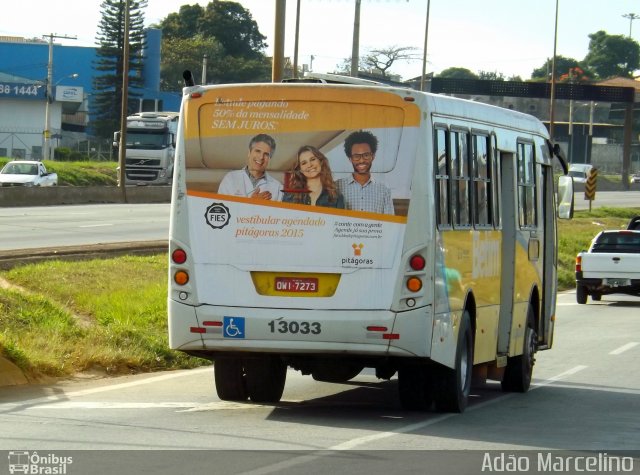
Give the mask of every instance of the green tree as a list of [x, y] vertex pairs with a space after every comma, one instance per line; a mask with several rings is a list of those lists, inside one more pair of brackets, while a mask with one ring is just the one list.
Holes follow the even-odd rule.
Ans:
[[480, 70], [478, 74], [479, 79], [484, 80], [504, 81], [506, 79], [505, 78], [504, 74], [496, 71], [486, 71]]
[[176, 90], [182, 87], [182, 72], [186, 69], [191, 69], [198, 82], [204, 56], [207, 55], [207, 83], [250, 82], [270, 81], [271, 77], [269, 60], [262, 51], [266, 47], [265, 36], [261, 34], [249, 11], [236, 2], [213, 0], [204, 8], [198, 5], [183, 5], [177, 13], [171, 13], [157, 25], [163, 32], [163, 52], [161, 68], [161, 86], [163, 90]]
[[249, 59], [255, 59], [262, 55], [262, 51], [267, 47], [265, 36], [260, 33], [257, 23], [253, 19], [250, 12], [237, 2], [214, 0], [207, 5], [199, 26], [199, 30], [205, 37], [210, 36], [216, 38], [222, 45], [227, 55], [235, 57], [243, 57]]
[[162, 29], [163, 37], [174, 39], [186, 39], [198, 34], [200, 21], [204, 14], [204, 8], [197, 4], [193, 5], [184, 5], [180, 7], [179, 12], [175, 13], [171, 13], [163, 20], [157, 26]]
[[597, 32], [589, 35], [590, 40], [588, 53], [584, 60], [585, 65], [596, 73], [599, 78], [604, 79], [611, 77], [618, 76], [632, 78], [634, 71], [638, 69], [640, 65], [640, 47], [637, 42], [630, 38], [622, 35], [610, 35], [601, 30]]
[[215, 76], [214, 69], [215, 65], [223, 64], [224, 52], [222, 46], [213, 38], [205, 38], [199, 34], [189, 38], [177, 37], [163, 40], [163, 51], [161, 67], [161, 90], [172, 91], [180, 90], [184, 85], [182, 74], [184, 70], [191, 70], [197, 83], [201, 83], [201, 77], [203, 58], [207, 55], [207, 83], [210, 78]]
[[443, 78], [466, 79], [479, 79], [478, 75], [477, 75], [470, 70], [466, 68], [458, 67], [450, 67], [440, 72], [437, 77]]
[[[557, 54], [555, 69], [556, 79], [559, 79], [562, 75], [567, 73], [574, 68], [579, 67], [584, 71], [585, 69], [581, 63], [581, 62], [573, 58], [565, 57]], [[551, 81], [552, 65], [552, 60], [550, 57], [542, 66], [534, 70], [531, 75], [532, 79], [547, 81]], [[586, 73], [589, 76], [593, 76]]]
[[[125, 0], [103, 0], [101, 7], [101, 19], [98, 26], [97, 40], [98, 46], [96, 54], [97, 58], [93, 68], [98, 72], [94, 75], [93, 84], [94, 94], [90, 103], [91, 119], [91, 125], [98, 137], [109, 138], [120, 125], [122, 97], [123, 59], [124, 50]], [[144, 29], [144, 9], [147, 5], [147, 0], [130, 0], [129, 5], [129, 98], [135, 98], [141, 95], [136, 89], [143, 87], [142, 70], [143, 65], [142, 52], [145, 36]]]

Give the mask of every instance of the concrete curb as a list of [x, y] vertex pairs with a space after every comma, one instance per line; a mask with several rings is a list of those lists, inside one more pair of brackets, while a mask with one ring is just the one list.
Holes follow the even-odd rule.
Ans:
[[[124, 203], [125, 201], [122, 189], [114, 186], [58, 186], [56, 187], [13, 187], [0, 189], [0, 207], [43, 206], [77, 204], [114, 203]], [[126, 202], [134, 204], [139, 203], [169, 203], [171, 198], [171, 186], [126, 186]]]
[[116, 243], [108, 243], [78, 246], [67, 246], [47, 248], [41, 248], [17, 250], [0, 250], [0, 269], [5, 270], [19, 265], [38, 262], [55, 259], [76, 260], [83, 260], [101, 257], [108, 257], [131, 254], [150, 254], [168, 251], [168, 241], [164, 240], [158, 240], [156, 241], [124, 242]]
[[29, 380], [25, 376], [20, 368], [5, 358], [0, 355], [0, 387], [5, 386], [12, 386], [28, 384]]

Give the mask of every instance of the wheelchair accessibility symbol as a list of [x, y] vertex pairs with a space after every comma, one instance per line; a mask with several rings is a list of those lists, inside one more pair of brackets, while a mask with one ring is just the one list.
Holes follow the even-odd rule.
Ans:
[[231, 317], [225, 316], [223, 319], [223, 338], [230, 338], [241, 339], [245, 338], [245, 319], [242, 317]]

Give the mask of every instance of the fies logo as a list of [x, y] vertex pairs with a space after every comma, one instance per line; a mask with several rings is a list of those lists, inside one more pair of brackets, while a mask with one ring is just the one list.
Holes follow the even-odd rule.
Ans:
[[363, 252], [364, 244], [360, 243], [360, 244], [353, 243], [351, 247], [353, 248], [353, 257], [348, 257], [342, 258], [341, 262], [342, 266], [347, 267], [370, 266], [374, 263], [373, 259], [361, 257]]
[[229, 223], [231, 215], [229, 209], [222, 203], [213, 203], [206, 209], [205, 214], [205, 218], [208, 225], [215, 229], [220, 229], [224, 227]]

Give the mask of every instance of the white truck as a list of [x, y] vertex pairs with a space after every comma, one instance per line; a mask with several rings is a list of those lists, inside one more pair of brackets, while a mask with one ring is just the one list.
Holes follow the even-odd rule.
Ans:
[[[173, 167], [175, 151], [175, 139], [179, 114], [175, 112], [141, 112], [127, 117], [126, 138], [126, 183], [140, 185], [166, 185], [171, 183], [173, 174]], [[114, 147], [118, 147], [120, 142], [120, 132], [116, 131], [114, 135]]]
[[610, 230], [599, 232], [592, 241], [588, 250], [577, 254], [575, 271], [576, 281], [576, 299], [579, 304], [585, 304], [589, 295], [595, 301], [601, 300], [602, 295], [618, 293], [640, 296], [640, 230], [633, 230], [630, 224], [631, 229], [623, 230]]
[[33, 187], [58, 186], [58, 177], [56, 173], [52, 172], [48, 172], [45, 166], [42, 162], [34, 160], [14, 160], [7, 163], [0, 171], [0, 187], [13, 187], [18, 186]]

